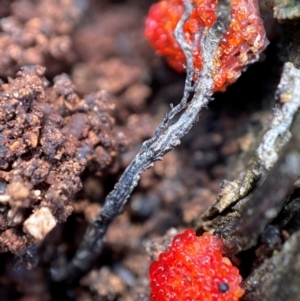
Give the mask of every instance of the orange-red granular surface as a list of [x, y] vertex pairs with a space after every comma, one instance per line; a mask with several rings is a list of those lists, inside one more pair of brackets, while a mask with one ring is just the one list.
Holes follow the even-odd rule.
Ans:
[[172, 244], [169, 250], [159, 256], [159, 259], [151, 264], [149, 272], [151, 292], [150, 301], [238, 301], [240, 297], [244, 294], [244, 290], [240, 286], [242, 279], [237, 268], [233, 266], [228, 258], [222, 256], [223, 243], [219, 238], [208, 233], [204, 233], [201, 237], [197, 237], [195, 233], [191, 228], [174, 237]]
[[[265, 48], [268, 44], [263, 23], [258, 10], [258, 0], [231, 0], [231, 12], [232, 16], [230, 25], [218, 48], [216, 57], [214, 61], [215, 71], [213, 75], [215, 86], [215, 91], [224, 90], [226, 86], [234, 82], [239, 77], [244, 66], [256, 60], [258, 56]], [[161, 0], [150, 8], [146, 21], [145, 34], [146, 37], [159, 54], [165, 57], [170, 66], [179, 71], [185, 71], [185, 57], [173, 35], [176, 26], [184, 12], [185, 8], [182, 0]], [[185, 38], [188, 43], [193, 46], [194, 70], [199, 71], [202, 67], [202, 62], [200, 44], [200, 36], [206, 32], [205, 30], [213, 25], [216, 19], [216, 10], [217, 0], [190, 0], [194, 7], [190, 16], [183, 29]]]

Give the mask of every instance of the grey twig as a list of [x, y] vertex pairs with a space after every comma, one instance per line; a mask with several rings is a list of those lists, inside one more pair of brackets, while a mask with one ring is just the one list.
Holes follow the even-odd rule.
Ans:
[[277, 154], [290, 138], [289, 129], [294, 119], [294, 117], [300, 106], [300, 92], [299, 88], [300, 84], [300, 72], [292, 63], [288, 62], [284, 66], [280, 83], [277, 90], [277, 94], [280, 102], [274, 112], [274, 117], [270, 125], [270, 129], [266, 132], [260, 145], [257, 151], [258, 158], [260, 159], [261, 163], [266, 169], [270, 169], [274, 165], [279, 155]]
[[144, 142], [142, 147], [142, 151], [146, 150], [153, 143], [154, 143], [166, 128], [171, 120], [184, 109], [186, 108], [189, 96], [193, 91], [192, 83], [194, 74], [192, 50], [197, 45], [191, 45], [187, 43], [184, 37], [183, 28], [186, 22], [191, 14], [193, 7], [189, 0], [184, 0], [185, 11], [181, 19], [178, 23], [176, 27], [174, 32], [174, 36], [180, 47], [184, 53], [186, 58], [186, 67], [187, 73], [185, 82], [185, 86], [182, 99], [179, 104], [174, 107], [173, 108], [171, 104], [171, 111], [166, 114], [162, 122], [156, 128], [154, 136], [150, 139]]
[[205, 213], [199, 220], [199, 225], [203, 221], [209, 221], [205, 224], [211, 226], [213, 223], [213, 228], [218, 227], [218, 223], [214, 220], [214, 223], [209, 219], [217, 213], [220, 213], [237, 203], [248, 195], [257, 184], [258, 179], [264, 179], [268, 174], [276, 162], [283, 148], [291, 138], [291, 132], [292, 125], [296, 123], [300, 106], [300, 70], [294, 67], [293, 63], [287, 62], [284, 66], [282, 73], [280, 82], [277, 88], [276, 95], [278, 102], [273, 110], [274, 114], [269, 126], [265, 132], [256, 150], [256, 153], [249, 162], [247, 169], [240, 174], [237, 179], [230, 181], [224, 181], [220, 192], [215, 202]]
[[[214, 88], [214, 82], [212, 76], [212, 72], [214, 68], [213, 62], [219, 42], [226, 30], [231, 18], [230, 1], [220, 1], [217, 10], [217, 21], [211, 28], [206, 30], [200, 40], [200, 46], [202, 51], [203, 63], [203, 67], [199, 75], [199, 78], [192, 89], [192, 80], [194, 76], [192, 52], [190, 46], [185, 42], [183, 31], [183, 27], [191, 13], [192, 7], [189, 0], [185, 0], [186, 11], [179, 23], [175, 31], [176, 38], [183, 51], [186, 56], [187, 66], [187, 76], [185, 89], [181, 103], [173, 108], [166, 116], [155, 132], [154, 137], [143, 143], [141, 150], [125, 171], [111, 193], [107, 196], [104, 206], [92, 223], [90, 224], [74, 257], [68, 265], [51, 271], [54, 280], [59, 281], [67, 279], [71, 281], [78, 277], [90, 267], [92, 261], [98, 256], [102, 249], [103, 245], [103, 239], [108, 227], [113, 219], [122, 211], [124, 205], [139, 181], [140, 174], [148, 168], [153, 165], [155, 161], [162, 159], [164, 155], [178, 145], [183, 136], [187, 133], [198, 119], [199, 113], [203, 107], [206, 107], [211, 98]], [[184, 110], [176, 123], [169, 125], [169, 121], [184, 109]], [[189, 104], [186, 103], [192, 90], [194, 94]]]
[[[256, 151], [257, 157], [252, 157], [250, 168], [237, 179], [226, 183], [222, 189], [216, 202], [201, 219], [198, 224], [205, 230], [213, 230], [224, 238], [228, 253], [232, 254], [249, 249], [254, 246], [265, 229], [278, 215], [280, 211], [284, 213], [283, 209], [289, 195], [295, 188], [295, 182], [300, 178], [300, 134], [299, 130], [300, 122], [299, 116], [300, 100], [299, 86], [300, 82], [300, 71], [291, 63], [286, 63], [276, 93], [279, 100], [271, 123]], [[229, 209], [233, 209], [234, 215]]]
[[[194, 75], [194, 70], [193, 65], [194, 63], [192, 54], [193, 48], [197, 46], [198, 45], [191, 45], [187, 43], [184, 37], [183, 27], [187, 21], [192, 12], [193, 6], [190, 1], [191, 0], [184, 0], [185, 10], [185, 12], [181, 19], [178, 23], [175, 29], [174, 34], [175, 39], [177, 40], [181, 48], [185, 55], [186, 59], [186, 69], [187, 75], [186, 73], [185, 87], [183, 96], [182, 100], [178, 106], [180, 111], [186, 107], [188, 99], [190, 92], [194, 92], [193, 91], [192, 83]], [[195, 39], [197, 44], [198, 41], [199, 43], [199, 39]]]
[[[226, 244], [230, 252], [234, 253], [251, 248], [255, 245], [259, 236], [263, 231], [268, 223], [269, 223], [278, 215], [284, 204], [288, 195], [293, 191], [295, 181], [300, 177], [300, 137], [298, 127], [293, 132], [292, 138], [281, 151], [281, 155], [272, 168], [259, 188], [254, 192], [252, 197], [245, 205], [241, 212], [239, 217], [234, 219], [223, 228], [216, 232], [226, 237]], [[300, 124], [298, 120], [297, 125]]]

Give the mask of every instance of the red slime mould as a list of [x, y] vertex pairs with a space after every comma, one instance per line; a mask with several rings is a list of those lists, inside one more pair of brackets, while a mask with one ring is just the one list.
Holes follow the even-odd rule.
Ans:
[[238, 301], [240, 297], [244, 294], [244, 290], [240, 286], [242, 279], [237, 268], [232, 265], [231, 261], [227, 258], [222, 256], [223, 242], [217, 237], [206, 232], [201, 237], [197, 237], [195, 233], [191, 228], [174, 237], [172, 244], [167, 252], [160, 254], [159, 259], [151, 264], [149, 272], [151, 293], [150, 301]]
[[[260, 53], [265, 49], [268, 44], [263, 23], [258, 10], [258, 0], [231, 0], [231, 22], [226, 33], [220, 42], [214, 61], [215, 70], [213, 75], [215, 87], [214, 91], [225, 90], [226, 86], [236, 81], [243, 69], [247, 64], [252, 63], [258, 59]], [[161, 0], [150, 8], [149, 13], [146, 19], [145, 34], [146, 37], [159, 54], [165, 57], [169, 65], [176, 70], [181, 72], [185, 71], [185, 64], [186, 60], [183, 52], [174, 37], [173, 33], [177, 24], [184, 13], [185, 8], [182, 0]], [[194, 63], [194, 70], [199, 71], [202, 67], [201, 51], [199, 43], [199, 35], [205, 34], [207, 28], [210, 28], [216, 20], [216, 12], [217, 0], [189, 0], [193, 5], [192, 13], [183, 28], [184, 35], [186, 42], [193, 46], [192, 52]]]

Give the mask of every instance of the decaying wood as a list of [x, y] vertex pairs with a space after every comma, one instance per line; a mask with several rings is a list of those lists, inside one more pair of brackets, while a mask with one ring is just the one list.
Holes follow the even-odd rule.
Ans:
[[244, 200], [257, 184], [260, 178], [260, 185], [268, 174], [270, 169], [273, 167], [284, 147], [291, 137], [290, 128], [296, 117], [300, 104], [300, 96], [298, 88], [300, 84], [300, 70], [296, 69], [292, 63], [286, 63], [283, 70], [281, 80], [278, 86], [276, 94], [278, 101], [275, 107], [273, 117], [269, 127], [262, 136], [261, 140], [256, 151], [253, 156], [246, 165], [246, 170], [240, 174], [238, 179], [231, 181], [223, 181], [220, 192], [215, 202], [200, 219], [199, 225], [203, 221], [208, 220], [217, 213], [221, 213], [235, 204], [239, 201], [243, 204]]
[[291, 236], [284, 244], [280, 252], [275, 252], [271, 258], [266, 260], [259, 268], [255, 269], [244, 283], [244, 286], [246, 290], [246, 294], [242, 299], [246, 301], [258, 301], [256, 300], [265, 301], [283, 301], [281, 300], [290, 301], [297, 301], [300, 297], [300, 255], [299, 251], [300, 247], [300, 232], [298, 231]]
[[[296, 69], [291, 63], [285, 63], [280, 83], [277, 90], [278, 102], [274, 111], [274, 116], [269, 128], [262, 136], [262, 140], [247, 171], [242, 173], [238, 179], [233, 181], [224, 183], [216, 201], [208, 211], [197, 221], [199, 230], [209, 230], [223, 237], [225, 241], [228, 255], [232, 255], [252, 248], [256, 249], [256, 262], [264, 262], [260, 266], [253, 268], [252, 274], [243, 282], [247, 292], [244, 300], [299, 300], [300, 266], [299, 245], [300, 225], [294, 221], [299, 219], [300, 207], [298, 194], [294, 191], [299, 188], [300, 168], [300, 123], [298, 111], [300, 103], [299, 90], [300, 70]], [[270, 258], [266, 259], [263, 254], [264, 246], [264, 238], [271, 227], [278, 229], [277, 242], [268, 250]], [[287, 239], [282, 247], [281, 243], [283, 239]]]

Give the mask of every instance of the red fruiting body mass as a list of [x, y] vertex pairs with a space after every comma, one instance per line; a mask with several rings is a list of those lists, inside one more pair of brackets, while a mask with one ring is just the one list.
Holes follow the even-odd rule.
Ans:
[[150, 301], [237, 301], [244, 294], [244, 290], [240, 286], [242, 279], [237, 268], [233, 266], [228, 258], [222, 256], [223, 243], [219, 238], [208, 233], [204, 233], [201, 237], [197, 237], [195, 233], [191, 228], [174, 237], [171, 247], [167, 252], [160, 254], [159, 259], [151, 264], [149, 272], [151, 292]]
[[[266, 37], [262, 19], [260, 17], [258, 9], [258, 0], [231, 0], [231, 22], [228, 29], [220, 43], [214, 62], [215, 70], [213, 75], [215, 86], [215, 91], [225, 90], [226, 86], [234, 82], [240, 75], [245, 65], [255, 61], [268, 44]], [[178, 71], [185, 71], [185, 66], [186, 59], [179, 45], [173, 35], [176, 26], [184, 12], [185, 8], [182, 0], [162, 0], [152, 6], [146, 19], [145, 36], [160, 55], [164, 56], [169, 64], [171, 66]], [[206, 29], [212, 26], [216, 20], [216, 12], [217, 0], [190, 0], [194, 7], [190, 16], [183, 28], [185, 40], [193, 47], [193, 51], [194, 67], [195, 71], [201, 70], [202, 66], [201, 51], [199, 41], [199, 36], [206, 33]]]

